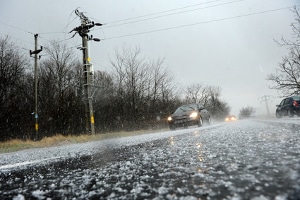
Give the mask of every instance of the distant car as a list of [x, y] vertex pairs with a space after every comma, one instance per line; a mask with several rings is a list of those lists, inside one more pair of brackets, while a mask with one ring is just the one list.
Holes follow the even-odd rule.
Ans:
[[236, 121], [237, 120], [235, 116], [236, 115], [229, 115], [225, 117], [225, 121], [228, 122]]
[[295, 115], [296, 115], [300, 116], [300, 106], [299, 108], [300, 102], [300, 96], [290, 96], [292, 97], [288, 97], [284, 99], [283, 99], [279, 105], [275, 105], [277, 106], [276, 111], [276, 117], [279, 118], [283, 116], [287, 116], [292, 117]]
[[196, 104], [191, 104], [183, 105], [176, 109], [176, 110], [172, 115], [168, 117], [169, 129], [174, 130], [178, 127], [186, 127], [196, 125], [200, 127], [203, 125], [203, 122], [210, 124], [211, 118], [210, 120], [210, 115], [209, 113], [203, 105], [194, 103]]

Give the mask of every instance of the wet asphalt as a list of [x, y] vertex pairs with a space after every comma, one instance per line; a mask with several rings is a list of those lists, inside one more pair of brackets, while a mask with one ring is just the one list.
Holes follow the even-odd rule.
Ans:
[[9, 171], [0, 171], [0, 199], [147, 199], [249, 199], [256, 200], [275, 199], [279, 200], [290, 199], [300, 199], [300, 125], [296, 123], [286, 123], [279, 121], [243, 120], [216, 127], [193, 129], [187, 129], [187, 133], [146, 142], [136, 145], [117, 148], [108, 148], [104, 151], [90, 155], [86, 155], [41, 165], [33, 165], [20, 169], [16, 168]]

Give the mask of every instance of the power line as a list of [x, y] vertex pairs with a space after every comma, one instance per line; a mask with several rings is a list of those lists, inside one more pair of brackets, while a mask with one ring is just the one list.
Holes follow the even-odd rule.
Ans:
[[295, 6], [288, 6], [290, 7], [276, 8], [278, 9], [267, 10], [259, 12], [252, 13], [241, 15], [230, 17], [213, 20], [206, 21], [202, 22], [192, 23], [193, 24], [188, 24], [177, 26], [170, 27], [166, 28], [153, 30], [142, 32], [130, 34], [118, 36], [107, 38], [101, 39], [103, 40], [118, 39], [116, 38], [129, 37], [131, 36], [142, 35], [157, 32], [165, 31], [169, 30], [183, 28], [198, 25], [211, 23], [216, 22], [225, 21], [240, 18], [252, 16], [269, 13], [279, 11], [293, 8]]
[[[35, 35], [35, 34], [22, 28], [12, 25], [0, 21], [0, 23], [15, 29], [20, 31], [25, 32], [30, 34]], [[66, 32], [40, 32], [42, 33], [37, 33], [39, 38], [43, 39], [49, 42], [49, 40], [40, 36], [40, 34], [44, 35], [51, 34], [66, 34]], [[24, 42], [32, 44], [32, 42], [25, 41], [21, 39], [11, 36], [11, 37]]]
[[[290, 6], [288, 7], [280, 8], [247, 14], [236, 16], [224, 18], [213, 20], [195, 23], [182, 25], [179, 26], [169, 27], [161, 29], [152, 30], [143, 32], [130, 34], [113, 37], [103, 39], [103, 40], [107, 40], [125, 37], [147, 34], [151, 33], [164, 31], [169, 30], [182, 28], [192, 26], [222, 21], [228, 20], [245, 17], [262, 14], [278, 11], [292, 8], [294, 6]], [[132, 23], [136, 23], [136, 22], [149, 20], [177, 14], [194, 11], [196, 10], [208, 8], [234, 3], [236, 3], [245, 0], [234, 0], [236, 1], [227, 2], [205, 7], [173, 13], [167, 14], [145, 19], [138, 20], [121, 24], [110, 26], [106, 26], [106, 28]], [[108, 24], [121, 22], [124, 21], [141, 18], [142, 17], [155, 15], [159, 14], [187, 8], [201, 5], [211, 3], [222, 1], [223, 0], [215, 0], [188, 6], [182, 7], [150, 14], [145, 15], [126, 19], [116, 21], [108, 23]], [[0, 21], [0, 23], [18, 30], [24, 32], [35, 35], [33, 33], [22, 28], [20, 28], [16, 26], [8, 24], [4, 22]], [[43, 33], [38, 33], [41, 34], [67, 34], [64, 32], [45, 32]], [[12, 38], [31, 44], [31, 42], [25, 41], [21, 39], [14, 37]], [[63, 42], [71, 39], [73, 37], [71, 37], [60, 41]], [[40, 38], [45, 40], [49, 42], [50, 41], [44, 38], [39, 35]], [[74, 21], [75, 17], [72, 21]]]
[[[35, 33], [33, 33], [22, 28], [9, 24], [8, 24], [4, 22], [0, 21], [1, 24], [5, 25], [20, 31], [31, 34], [31, 35], [35, 35]], [[56, 31], [58, 32], [46, 32], [36, 33], [39, 34], [44, 34], [42, 35], [49, 34], [65, 34], [68, 32], [62, 32]]]
[[[212, 0], [214, 1], [210, 1], [196, 4], [188, 6], [181, 7], [168, 10], [166, 10], [158, 12], [148, 14], [134, 17], [120, 20], [118, 20], [106, 23], [106, 24], [110, 24], [117, 23], [125, 21], [132, 20], [140, 18], [142, 18], [155, 15], [161, 14], [174, 11], [178, 10], [187, 9], [185, 8], [195, 7], [201, 5], [212, 3], [220, 1], [224, 1], [222, 0]], [[239, 1], [243, 1], [245, 0], [241, 0]]]
[[58, 41], [61, 42], [67, 41], [74, 38], [72, 37], [71, 37]]
[[8, 24], [4, 22], [1, 22], [0, 20], [0, 23], [10, 27], [18, 30], [21, 31], [34, 35], [35, 34], [22, 28], [17, 27], [13, 25]]
[[67, 34], [67, 32], [40, 32], [42, 33], [37, 33], [40, 34], [44, 35], [51, 34]]
[[[22, 28], [8, 24], [4, 22], [1, 22], [0, 20], [0, 23], [13, 28], [15, 29], [29, 34], [35, 35], [37, 35], [33, 33]], [[8, 36], [10, 37], [20, 41], [25, 42], [29, 44], [32, 44], [32, 42], [26, 41], [22, 39], [9, 35]], [[49, 32], [47, 33], [37, 33], [38, 36], [36, 37], [38, 37], [45, 40], [49, 42], [50, 41], [40, 36], [39, 34], [52, 34], [56, 32]], [[3, 35], [2, 33], [1, 35]]]
[[31, 50], [23, 47], [20, 47], [20, 49], [28, 52], [29, 51]]
[[73, 12], [74, 14], [76, 10], [80, 8], [79, 7], [77, 8], [70, 13], [67, 24], [63, 29], [63, 30], [67, 30], [68, 26], [76, 19], [78, 18], [77, 14], [73, 19], [74, 20], [70, 20], [70, 19], [73, 14]]
[[[242, 1], [246, 1], [244, 0], [234, 0], [234, 1], [223, 3], [215, 5], [204, 7], [194, 9], [190, 10], [188, 10], [172, 13], [167, 14], [163, 15], [161, 15], [149, 18], [137, 20], [115, 25], [105, 26], [105, 28], [109, 28], [123, 25], [134, 23], [145, 21], [146, 21], [159, 18], [166, 17], [170, 16], [184, 13], [191, 12], [204, 9], [215, 7], [221, 6], [229, 4], [237, 3]], [[109, 24], [110, 23], [106, 23], [105, 25]], [[153, 14], [148, 14], [151, 15], [155, 15]], [[121, 21], [123, 21], [122, 19]], [[97, 30], [96, 28], [95, 30]]]
[[[0, 37], [1, 35], [4, 36], [9, 36], [7, 37], [12, 38], [19, 41], [32, 45], [32, 42], [31, 42], [18, 38], [19, 37], [15, 37], [10, 34], [8, 34], [0, 33]], [[42, 34], [57, 34], [55, 33], [60, 34], [67, 34], [64, 32], [46, 32], [42, 33], [37, 33], [38, 37], [48, 42], [50, 42], [49, 40], [39, 35]], [[20, 31], [35, 35], [36, 34], [30, 33], [32, 32], [27, 31], [24, 29], [14, 26], [8, 24], [0, 21], [0, 23], [11, 27]], [[60, 42], [64, 42], [68, 40], [72, 39], [72, 37], [69, 37], [69, 38], [58, 41]], [[27, 48], [21, 47], [22, 50], [27, 50], [25, 51], [29, 50], [28, 51], [31, 49]], [[75, 48], [78, 46], [72, 46], [74, 47], [69, 47], [71, 48]], [[47, 48], [47, 45], [42, 45], [46, 48]], [[41, 47], [41, 45], [38, 46]]]
[[[50, 42], [49, 40], [41, 36], [40, 35], [40, 34], [44, 35], [51, 34], [66, 34], [66, 32], [45, 32], [41, 33], [37, 33], [39, 38], [40, 38], [48, 42]], [[35, 35], [36, 34], [30, 33], [32, 32], [27, 31], [24, 29], [14, 26], [10, 25], [0, 21], [0, 23], [2, 23], [3, 24], [11, 27], [21, 31], [24, 32]], [[29, 44], [32, 44], [32, 42], [26, 41], [22, 39], [15, 37], [11, 35], [7, 35], [10, 37], [20, 41], [25, 42]], [[70, 39], [72, 38], [68, 38], [66, 39], [59, 41], [62, 42]], [[5, 37], [5, 35], [0, 33], [0, 35], [4, 35]]]
[[7, 36], [10, 38], [13, 38], [20, 41], [30, 44], [32, 44], [32, 42], [26, 41], [22, 39], [15, 37], [11, 35], [5, 34], [0, 33], [0, 35]]

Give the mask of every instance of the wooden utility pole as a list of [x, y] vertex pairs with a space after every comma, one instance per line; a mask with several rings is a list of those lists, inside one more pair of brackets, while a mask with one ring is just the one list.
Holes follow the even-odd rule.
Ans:
[[41, 49], [37, 49], [38, 45], [38, 34], [34, 34], [35, 44], [35, 50], [33, 51], [30, 50], [30, 55], [31, 57], [33, 53], [34, 55], [34, 77], [35, 81], [34, 86], [35, 105], [34, 117], [35, 119], [35, 140], [38, 140], [39, 138], [38, 132], [39, 128], [38, 119], [38, 55], [42, 50], [42, 46]]

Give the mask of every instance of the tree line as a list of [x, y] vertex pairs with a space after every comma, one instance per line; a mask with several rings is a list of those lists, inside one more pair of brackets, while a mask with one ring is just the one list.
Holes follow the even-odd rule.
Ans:
[[[140, 48], [129, 48], [124, 46], [120, 49], [116, 49], [114, 54], [110, 59], [110, 71], [93, 71], [93, 101], [96, 133], [104, 133], [123, 130], [156, 129], [167, 127], [166, 119], [179, 105], [189, 103], [202, 103], [210, 112], [213, 118], [222, 118], [230, 112], [230, 108], [226, 102], [221, 99], [221, 88], [217, 86], [208, 86], [201, 83], [196, 83], [186, 86], [179, 86], [171, 70], [165, 66], [164, 59], [152, 60], [143, 55]], [[76, 54], [66, 44], [53, 40], [44, 49], [47, 55], [39, 61], [38, 84], [38, 94], [39, 138], [52, 136], [57, 134], [68, 135], [85, 134], [85, 112], [84, 103], [85, 99], [83, 87], [83, 69], [80, 57]], [[0, 38], [0, 111], [0, 141], [5, 141], [16, 138], [21, 139], [32, 139], [34, 132], [34, 76], [32, 64], [25, 53], [7, 37]]]

